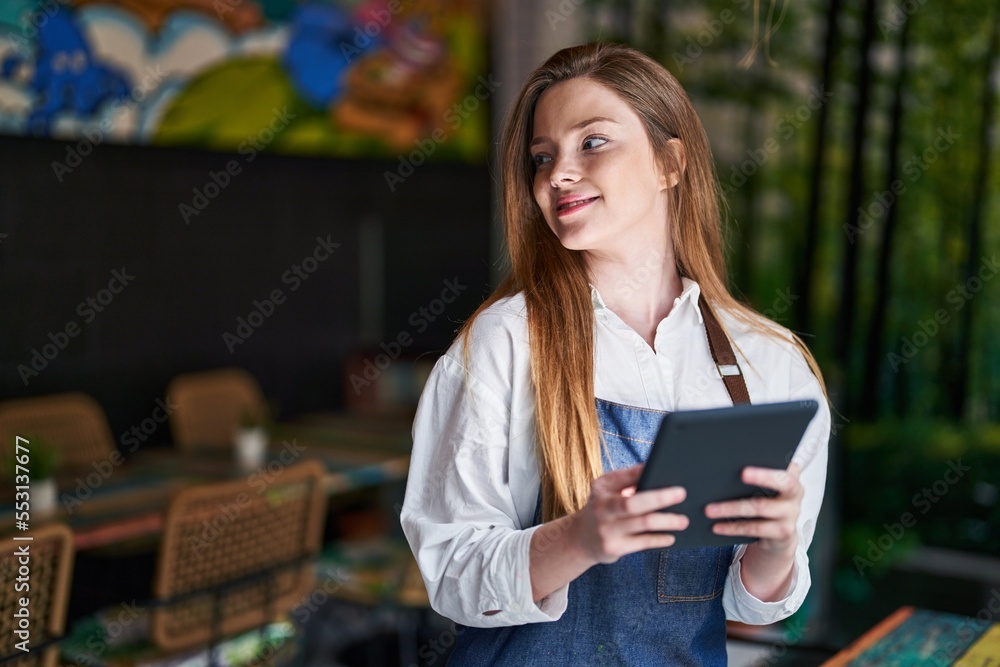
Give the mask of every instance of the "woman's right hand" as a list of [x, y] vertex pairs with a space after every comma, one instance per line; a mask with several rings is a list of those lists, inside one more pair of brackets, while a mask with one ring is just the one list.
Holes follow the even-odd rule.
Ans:
[[[596, 563], [614, 563], [622, 556], [639, 551], [670, 546], [676, 541], [673, 532], [685, 529], [690, 522], [685, 515], [656, 511], [680, 503], [687, 496], [683, 486], [636, 492], [636, 487], [643, 468], [642, 464], [606, 473], [593, 481], [587, 505], [575, 514], [577, 538], [582, 549]], [[647, 531], [671, 531], [666, 533], [652, 533]]]

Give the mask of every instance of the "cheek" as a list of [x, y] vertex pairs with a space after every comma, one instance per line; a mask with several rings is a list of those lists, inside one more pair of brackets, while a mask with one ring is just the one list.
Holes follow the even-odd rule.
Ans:
[[547, 215], [549, 199], [549, 189], [544, 179], [536, 178], [533, 184], [533, 197], [535, 202], [542, 211], [543, 215]]
[[544, 200], [545, 192], [547, 189], [544, 182], [544, 179], [536, 175], [533, 179], [532, 189], [533, 187], [533, 194], [535, 201], [541, 205]]

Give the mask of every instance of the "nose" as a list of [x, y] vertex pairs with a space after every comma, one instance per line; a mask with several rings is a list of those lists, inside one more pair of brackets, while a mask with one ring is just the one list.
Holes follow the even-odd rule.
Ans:
[[554, 189], [568, 183], [573, 183], [579, 180], [580, 176], [579, 166], [573, 156], [569, 155], [557, 155], [553, 160], [552, 168], [550, 171], [550, 183]]

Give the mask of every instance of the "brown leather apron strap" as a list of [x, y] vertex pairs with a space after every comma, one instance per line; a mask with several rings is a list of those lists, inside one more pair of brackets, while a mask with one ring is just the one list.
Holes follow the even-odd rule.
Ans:
[[706, 300], [702, 292], [699, 296], [699, 306], [702, 313], [711, 353], [734, 405], [747, 404], [751, 403], [747, 387], [740, 367], [738, 363], [734, 352], [724, 330]]

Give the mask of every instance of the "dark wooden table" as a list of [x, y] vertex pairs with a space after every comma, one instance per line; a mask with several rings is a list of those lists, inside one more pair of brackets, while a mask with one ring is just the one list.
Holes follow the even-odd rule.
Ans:
[[[245, 478], [250, 491], [265, 486], [287, 466], [309, 458], [321, 460], [326, 465], [325, 490], [330, 496], [406, 478], [411, 444], [408, 420], [372, 418], [349, 415], [326, 414], [313, 416], [299, 423], [278, 425], [272, 433], [267, 462], [259, 469], [250, 471], [239, 468], [232, 449], [210, 449], [182, 452], [169, 447], [140, 450], [119, 466], [105, 461], [86, 469], [69, 472], [59, 477], [59, 503], [56, 509], [43, 515], [32, 511], [31, 526], [54, 520], [64, 521], [73, 529], [77, 551], [120, 545], [136, 540], [157, 539], [162, 530], [164, 511], [172, 495], [182, 488], [209, 482]], [[13, 533], [15, 528], [14, 508], [9, 500], [0, 507], [0, 534]]]

